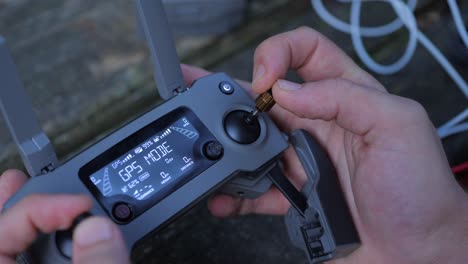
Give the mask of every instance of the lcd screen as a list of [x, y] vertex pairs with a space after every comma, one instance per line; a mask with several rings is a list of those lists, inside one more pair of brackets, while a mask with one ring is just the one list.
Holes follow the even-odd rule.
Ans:
[[112, 209], [116, 204], [124, 203], [131, 207], [134, 215], [137, 216], [176, 190], [212, 165], [218, 161], [206, 158], [203, 152], [203, 146], [210, 142], [217, 141], [213, 135], [191, 110], [184, 108], [178, 108], [142, 128], [99, 155], [80, 169], [79, 176], [109, 214], [112, 215]]
[[98, 188], [102, 195], [107, 197], [121, 194], [133, 197], [138, 200], [143, 200], [149, 198], [167, 185], [176, 180], [185, 174], [189, 173], [194, 166], [194, 157], [193, 148], [191, 148], [199, 137], [199, 133], [185, 116], [179, 119], [162, 130], [149, 137], [136, 147], [130, 150], [96, 172], [89, 176], [92, 183]]

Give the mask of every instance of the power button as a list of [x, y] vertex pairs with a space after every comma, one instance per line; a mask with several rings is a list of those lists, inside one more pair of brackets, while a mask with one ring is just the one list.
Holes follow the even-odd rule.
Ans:
[[228, 94], [229, 95], [233, 93], [234, 91], [234, 87], [231, 83], [227, 82], [222, 82], [219, 84], [219, 88], [224, 94]]

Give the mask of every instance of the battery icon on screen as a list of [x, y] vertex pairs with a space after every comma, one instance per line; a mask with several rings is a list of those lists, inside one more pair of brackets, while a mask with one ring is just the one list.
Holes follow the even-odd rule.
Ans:
[[143, 150], [143, 148], [141, 147], [139, 147], [137, 148], [133, 151], [137, 154], [141, 153]]

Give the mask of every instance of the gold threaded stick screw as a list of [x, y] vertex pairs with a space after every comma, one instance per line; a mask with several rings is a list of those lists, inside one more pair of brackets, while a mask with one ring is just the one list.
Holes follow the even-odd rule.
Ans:
[[271, 89], [259, 95], [256, 100], [256, 110], [252, 112], [247, 116], [246, 117], [246, 122], [249, 123], [253, 121], [253, 119], [255, 119], [259, 112], [267, 112], [274, 106], [276, 102], [274, 100]]
[[269, 90], [268, 91], [258, 96], [256, 100], [256, 108], [261, 112], [267, 112], [274, 106], [275, 102], [273, 98], [272, 92], [273, 91]]

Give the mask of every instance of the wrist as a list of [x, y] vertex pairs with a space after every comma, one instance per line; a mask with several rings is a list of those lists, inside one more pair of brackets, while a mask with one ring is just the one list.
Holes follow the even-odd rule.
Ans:
[[431, 259], [431, 263], [465, 263], [468, 249], [468, 197], [465, 193], [463, 198], [458, 201], [460, 205], [459, 210], [454, 210], [452, 214], [446, 216], [447, 222], [445, 231], [442, 229], [444, 239], [434, 244], [434, 247], [438, 247], [440, 249], [434, 248], [434, 252], [439, 252]]

